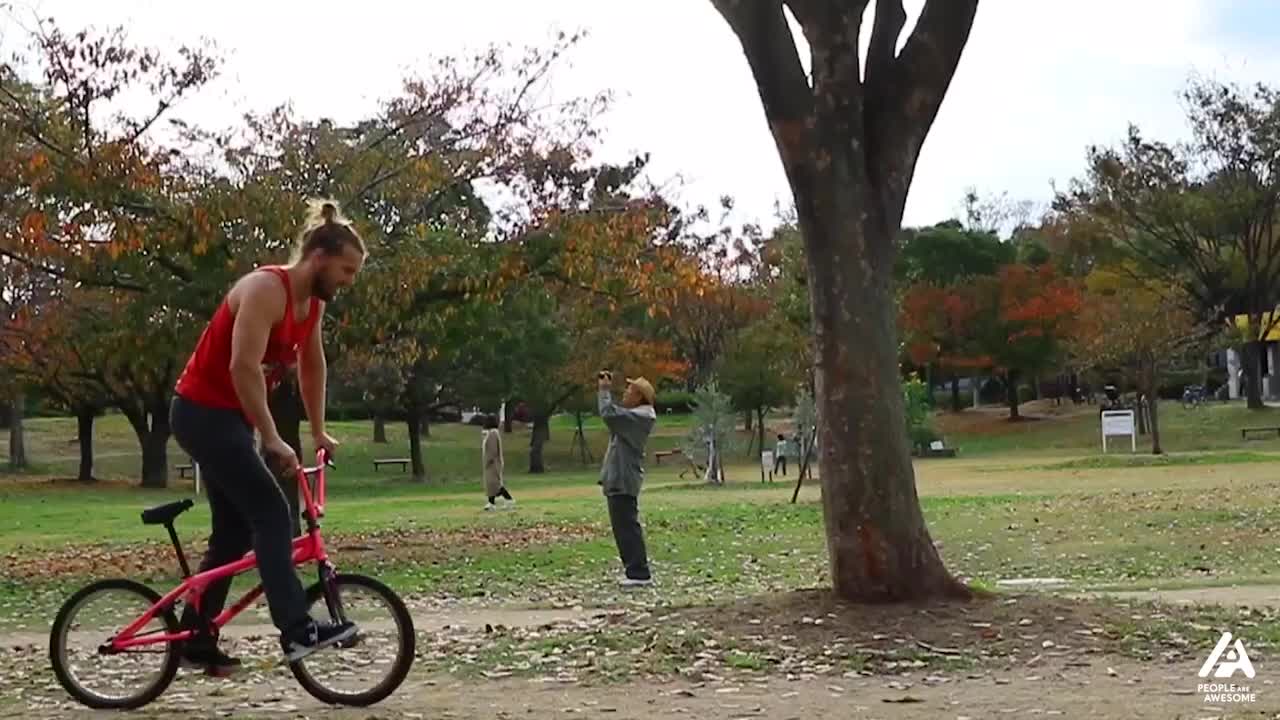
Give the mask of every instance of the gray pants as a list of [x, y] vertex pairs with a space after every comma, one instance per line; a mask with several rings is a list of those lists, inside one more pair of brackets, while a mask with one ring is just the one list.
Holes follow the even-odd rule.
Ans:
[[[201, 572], [238, 560], [251, 549], [255, 551], [261, 581], [274, 625], [284, 632], [308, 619], [304, 591], [295, 571], [292, 560], [291, 511], [279, 484], [256, 450], [251, 427], [238, 411], [209, 408], [175, 396], [171, 408], [171, 426], [175, 439], [200, 467], [210, 507], [212, 528], [206, 553], [199, 567]], [[226, 578], [207, 587], [201, 599], [201, 616], [211, 621], [224, 608], [232, 579]], [[188, 606], [183, 615], [183, 626], [191, 626], [198, 619], [194, 609]]]
[[643, 531], [638, 515], [638, 497], [630, 495], [608, 495], [607, 500], [612, 529], [619, 554], [625, 568], [626, 577], [632, 579], [651, 579]]

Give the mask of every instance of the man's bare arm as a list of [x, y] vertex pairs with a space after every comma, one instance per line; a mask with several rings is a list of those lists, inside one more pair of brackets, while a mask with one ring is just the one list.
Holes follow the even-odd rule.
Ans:
[[273, 325], [284, 315], [284, 302], [288, 302], [284, 289], [276, 279], [263, 273], [259, 278], [251, 276], [239, 289], [241, 294], [233, 325], [230, 372], [234, 387], [243, 409], [251, 422], [262, 436], [264, 443], [280, 440], [279, 432], [269, 411], [265, 378], [261, 364]]

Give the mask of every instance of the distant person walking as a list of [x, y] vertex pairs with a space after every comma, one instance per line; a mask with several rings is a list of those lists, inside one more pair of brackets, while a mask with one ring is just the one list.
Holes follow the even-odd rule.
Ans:
[[501, 433], [497, 416], [485, 415], [482, 436], [483, 474], [486, 494], [488, 498], [484, 511], [494, 511], [497, 507], [496, 502], [499, 497], [504, 499], [505, 507], [510, 508], [516, 503], [504, 484], [504, 457], [502, 447]]

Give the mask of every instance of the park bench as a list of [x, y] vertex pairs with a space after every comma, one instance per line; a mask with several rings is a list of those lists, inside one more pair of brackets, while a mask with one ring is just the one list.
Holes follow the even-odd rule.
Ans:
[[175, 466], [179, 473], [179, 478], [187, 478], [189, 473], [193, 475], [193, 465], [189, 464], [183, 464]]
[[683, 451], [678, 448], [664, 451], [655, 451], [655, 464], [660, 464], [663, 458], [675, 455], [683, 455]]
[[1280, 426], [1273, 426], [1269, 427], [1257, 427], [1241, 428], [1241, 434], [1242, 440], [1248, 440], [1250, 434], [1275, 434], [1280, 438]]
[[411, 459], [407, 458], [386, 458], [384, 459], [374, 459], [373, 463], [376, 472], [378, 470], [384, 465], [399, 465], [401, 470], [404, 471], [408, 469]]

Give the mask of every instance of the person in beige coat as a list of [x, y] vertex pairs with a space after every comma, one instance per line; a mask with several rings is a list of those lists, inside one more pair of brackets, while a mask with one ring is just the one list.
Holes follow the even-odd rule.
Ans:
[[509, 508], [516, 503], [505, 486], [503, 477], [504, 469], [504, 458], [498, 420], [495, 415], [486, 415], [482, 437], [483, 477], [488, 501], [483, 510], [493, 511], [497, 508], [496, 501], [500, 496], [505, 502], [505, 507]]

